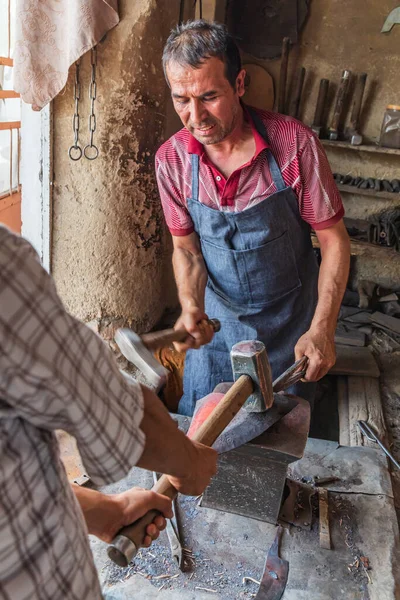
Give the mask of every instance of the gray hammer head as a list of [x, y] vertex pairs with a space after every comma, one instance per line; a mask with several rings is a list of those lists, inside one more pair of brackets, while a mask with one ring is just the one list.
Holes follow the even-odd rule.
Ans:
[[352, 145], [361, 145], [363, 141], [363, 136], [356, 132], [352, 132], [350, 136], [350, 141]]
[[143, 374], [150, 385], [157, 392], [164, 386], [167, 380], [168, 372], [156, 359], [143, 343], [141, 338], [133, 331], [129, 329], [118, 329], [115, 336], [115, 340], [122, 354], [126, 359], [137, 367]]
[[254, 390], [252, 394], [245, 403], [243, 408], [249, 412], [263, 412], [271, 407], [273, 403], [272, 376], [269, 361], [265, 347], [262, 342], [255, 340], [250, 340], [237, 343], [232, 347], [231, 354], [231, 362], [235, 381], [242, 375], [247, 375], [251, 377], [254, 385]]

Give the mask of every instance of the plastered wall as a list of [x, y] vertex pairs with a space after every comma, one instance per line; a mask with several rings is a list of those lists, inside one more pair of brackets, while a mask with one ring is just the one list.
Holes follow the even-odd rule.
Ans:
[[[82, 320], [89, 321], [106, 337], [112, 337], [115, 327], [128, 323], [141, 332], [153, 327], [168, 306], [176, 303], [170, 256], [170, 241], [164, 223], [154, 176], [154, 153], [163, 140], [167, 94], [160, 63], [163, 45], [171, 27], [178, 19], [180, 1], [120, 0], [121, 22], [98, 47], [98, 75], [96, 104], [97, 128], [94, 139], [100, 150], [98, 159], [73, 162], [68, 158], [68, 148], [73, 142], [72, 122], [74, 69], [72, 68], [66, 90], [54, 102], [54, 178], [52, 268], [59, 292], [68, 309]], [[83, 57], [81, 69], [80, 142], [84, 146], [88, 141], [90, 53]]]

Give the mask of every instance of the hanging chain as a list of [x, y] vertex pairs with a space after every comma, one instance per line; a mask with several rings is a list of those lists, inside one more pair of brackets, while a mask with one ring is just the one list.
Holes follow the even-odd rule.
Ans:
[[84, 147], [84, 154], [87, 159], [92, 160], [96, 159], [98, 157], [99, 151], [97, 147], [93, 142], [93, 137], [96, 130], [96, 116], [94, 110], [94, 106], [97, 95], [96, 70], [97, 64], [97, 49], [96, 46], [91, 50], [91, 80], [89, 86], [89, 97], [91, 105], [91, 111], [89, 117], [89, 126], [90, 140], [89, 144]]
[[71, 160], [76, 161], [80, 159], [82, 155], [82, 149], [79, 143], [79, 104], [81, 87], [80, 86], [80, 58], [75, 64], [75, 72], [74, 95], [74, 101], [75, 105], [73, 118], [72, 122], [73, 126], [74, 138], [74, 143], [69, 149], [68, 153]]

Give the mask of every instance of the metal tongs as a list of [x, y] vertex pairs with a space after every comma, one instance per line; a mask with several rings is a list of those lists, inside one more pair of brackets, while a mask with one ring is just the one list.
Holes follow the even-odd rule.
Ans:
[[273, 392], [277, 393], [286, 389], [297, 382], [303, 378], [306, 373], [308, 366], [308, 356], [304, 356], [298, 360], [282, 374], [273, 382]]
[[[171, 554], [180, 570], [184, 570], [184, 562], [183, 551], [180, 539], [178, 525], [176, 516], [177, 512], [177, 503], [175, 498], [173, 501], [173, 510], [174, 516], [170, 519], [166, 519], [166, 531], [171, 551]], [[153, 477], [154, 483], [157, 483], [158, 479], [157, 473], [153, 472]]]

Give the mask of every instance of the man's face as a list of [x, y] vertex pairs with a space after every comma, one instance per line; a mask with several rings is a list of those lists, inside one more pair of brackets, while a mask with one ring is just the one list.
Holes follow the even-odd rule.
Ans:
[[226, 78], [225, 73], [225, 65], [220, 59], [213, 57], [208, 59], [198, 68], [194, 68], [174, 62], [168, 63], [166, 70], [167, 76], [171, 89], [171, 93], [175, 109], [183, 124], [196, 139], [203, 144], [215, 144], [221, 142], [232, 132], [236, 125], [240, 111], [240, 98], [244, 93], [244, 81], [245, 73], [244, 69], [238, 75], [234, 90]]

